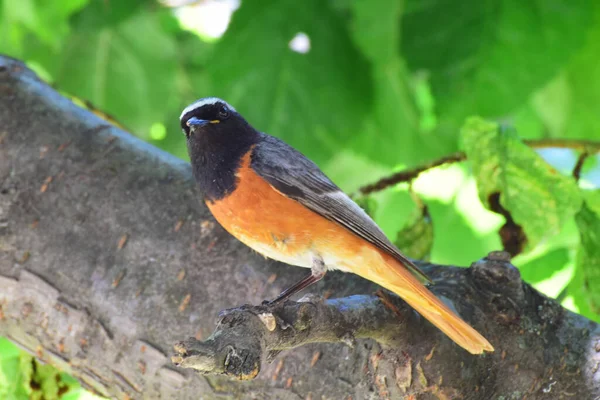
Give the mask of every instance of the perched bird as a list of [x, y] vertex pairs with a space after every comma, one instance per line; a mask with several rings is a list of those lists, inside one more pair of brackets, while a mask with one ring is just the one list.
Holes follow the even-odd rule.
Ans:
[[486, 339], [457, 316], [424, 286], [430, 280], [391, 243], [372, 219], [331, 181], [315, 164], [295, 149], [278, 139], [256, 130], [228, 103], [218, 98], [210, 97], [198, 100], [183, 110], [180, 119], [181, 128], [185, 134], [194, 176], [203, 193], [204, 201], [218, 222], [236, 238], [264, 256], [292, 265], [311, 268], [310, 275], [282, 293], [274, 302], [282, 301], [321, 279], [328, 270], [339, 270], [356, 274], [394, 292], [459, 345], [474, 354], [494, 350]]

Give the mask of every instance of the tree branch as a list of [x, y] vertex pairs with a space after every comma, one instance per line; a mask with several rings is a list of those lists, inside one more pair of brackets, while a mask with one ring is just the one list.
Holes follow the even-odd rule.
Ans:
[[600, 153], [600, 141], [577, 139], [553, 138], [544, 138], [542, 139], [536, 139], [524, 140], [524, 143], [531, 147], [536, 149], [551, 148], [555, 148], [570, 149], [579, 152], [585, 152], [591, 155], [593, 154]]
[[[410, 182], [415, 179], [422, 173], [440, 166], [465, 161], [467, 156], [462, 152], [458, 152], [410, 169], [404, 170], [383, 178], [374, 183], [363, 186], [358, 190], [360, 194], [364, 195], [380, 191], [403, 182]], [[523, 140], [527, 145], [535, 149], [550, 148], [561, 148], [570, 149], [581, 152], [579, 170], [586, 157], [600, 152], [600, 142], [587, 140], [563, 139], [536, 139], [532, 140]]]
[[[504, 364], [507, 372], [517, 370], [536, 378], [528, 394], [555, 392], [554, 399], [570, 393], [581, 399], [589, 394], [577, 391], [580, 386], [574, 383], [575, 376], [563, 354], [557, 354], [558, 359], [550, 361], [548, 349], [559, 343], [564, 344], [571, 359], [581, 357], [579, 362], [587, 363], [585, 352], [575, 351], [590, 335], [598, 341], [600, 332], [596, 324], [588, 325], [595, 333], [585, 331], [577, 344], [563, 335], [578, 326], [580, 317], [567, 312], [553, 301], [546, 298], [522, 283], [517, 269], [510, 264], [506, 253], [500, 252], [491, 254], [468, 269], [445, 267], [443, 279], [439, 278], [432, 290], [449, 302], [462, 314], [470, 314], [471, 323], [498, 348], [496, 353], [476, 357], [459, 348], [440, 332], [412, 311], [405, 303], [395, 296], [354, 296], [326, 301], [309, 298], [274, 308], [267, 305], [257, 306], [244, 306], [222, 312], [214, 333], [204, 342], [191, 338], [176, 345], [177, 354], [171, 360], [181, 367], [194, 369], [202, 374], [222, 374], [244, 380], [256, 378], [263, 362], [281, 351], [316, 342], [340, 342], [354, 348], [358, 339], [374, 339], [384, 346], [385, 358], [395, 360], [403, 365], [385, 373], [392, 385], [400, 389], [397, 395], [416, 394], [432, 391], [450, 398], [461, 392], [451, 385], [443, 387], [433, 382], [408, 392], [407, 371], [426, 362], [430, 375], [448, 377], [448, 372], [439, 362], [462, 364], [462, 386], [467, 387], [480, 387], [482, 398], [489, 398], [484, 383], [492, 365]], [[515, 328], [526, 310], [537, 310], [535, 319], [528, 316], [528, 332]], [[539, 357], [523, 357], [523, 353], [544, 355], [545, 361], [540, 363]]]
[[460, 151], [417, 167], [411, 169], [398, 172], [388, 177], [385, 177], [372, 184], [369, 184], [359, 188], [359, 192], [364, 195], [383, 190], [389, 187], [402, 182], [409, 182], [417, 178], [422, 173], [431, 169], [444, 165], [460, 162], [466, 160], [466, 155]]
[[[567, 311], [522, 283], [504, 260], [497, 269], [486, 260], [481, 271], [420, 264], [437, 283], [433, 290], [452, 304], [461, 315], [483, 333], [498, 349], [492, 354], [476, 357], [464, 352], [393, 296], [371, 297], [378, 287], [353, 275], [332, 272], [311, 291], [332, 294], [339, 300], [290, 303], [280, 310], [267, 310], [275, 315], [276, 328], [272, 333], [255, 314], [262, 309], [249, 307], [225, 315], [213, 336], [215, 352], [230, 344], [236, 349], [255, 348], [258, 339], [262, 350], [255, 360], [263, 360], [265, 353], [276, 361], [262, 364], [256, 378], [242, 383], [220, 374], [198, 374], [173, 366], [168, 355], [181, 337], [209, 338], [214, 330], [213, 320], [219, 311], [245, 303], [260, 304], [303, 276], [304, 270], [268, 261], [250, 251], [219, 227], [199, 200], [188, 164], [132, 137], [63, 98], [17, 61], [0, 56], [0, 333], [45, 362], [59, 366], [102, 395], [123, 399], [299, 399], [314, 398], [395, 399], [412, 395], [416, 398], [529, 398], [594, 398], [599, 396], [598, 371], [600, 349], [598, 325]], [[207, 350], [195, 346], [179, 346], [181, 362], [195, 362], [198, 369], [227, 373], [223, 356], [207, 358], [207, 367], [184, 355]], [[248, 335], [227, 341], [227, 324], [236, 328], [237, 316], [247, 320]], [[252, 378], [254, 368], [239, 369], [232, 376]], [[344, 341], [346, 331], [356, 338], [355, 348], [345, 346]], [[338, 332], [325, 320], [330, 317], [344, 323]], [[308, 329], [303, 329], [296, 315], [309, 315]], [[227, 367], [243, 358], [231, 354]], [[294, 322], [295, 329], [285, 328], [281, 321]], [[355, 304], [354, 312], [344, 308], [343, 304]]]

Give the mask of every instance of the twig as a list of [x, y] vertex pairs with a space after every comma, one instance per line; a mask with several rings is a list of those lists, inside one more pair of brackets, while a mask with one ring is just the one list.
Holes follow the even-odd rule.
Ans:
[[[364, 195], [383, 190], [389, 187], [402, 182], [410, 182], [417, 178], [420, 174], [428, 170], [444, 165], [465, 161], [467, 156], [462, 152], [457, 152], [414, 168], [398, 172], [390, 176], [381, 179], [374, 183], [359, 188], [359, 193]], [[536, 149], [551, 148], [561, 148], [570, 149], [581, 152], [579, 170], [573, 171], [579, 173], [584, 159], [593, 154], [600, 153], [600, 142], [588, 140], [562, 139], [536, 139], [532, 140], [524, 140], [524, 143], [531, 147]]]
[[600, 153], [600, 142], [598, 141], [579, 139], [543, 138], [545, 139], [538, 139], [524, 140], [523, 142], [529, 146], [536, 149], [549, 148], [558, 148], [569, 149], [581, 152], [588, 152], [590, 155]]
[[579, 156], [577, 160], [576, 164], [573, 170], [572, 175], [576, 181], [579, 181], [581, 175], [581, 171], [586, 160], [589, 155], [590, 154], [586, 152], [588, 151], [583, 151]]
[[419, 176], [423, 172], [446, 164], [450, 164], [463, 161], [466, 159], [466, 155], [462, 152], [459, 152], [446, 156], [423, 165], [416, 168], [398, 172], [388, 177], [383, 178], [376, 182], [362, 187], [358, 190], [362, 194], [368, 194], [382, 190], [401, 182], [408, 182], [413, 180]]

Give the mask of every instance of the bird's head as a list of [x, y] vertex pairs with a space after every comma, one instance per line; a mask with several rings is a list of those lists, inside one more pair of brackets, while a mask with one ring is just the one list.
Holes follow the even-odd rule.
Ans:
[[213, 97], [208, 97], [198, 100], [184, 109], [180, 117], [180, 124], [183, 131], [188, 139], [192, 136], [198, 134], [217, 134], [229, 130], [239, 129], [240, 122], [246, 123], [233, 107], [223, 100]]

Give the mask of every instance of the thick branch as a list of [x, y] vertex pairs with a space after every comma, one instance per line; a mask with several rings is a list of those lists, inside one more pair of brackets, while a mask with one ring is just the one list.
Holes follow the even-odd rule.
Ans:
[[[493, 287], [473, 278], [473, 270], [425, 265], [428, 274], [436, 281], [435, 292], [449, 300], [463, 317], [484, 333], [498, 347], [494, 354], [476, 358], [463, 351], [397, 300], [386, 295], [384, 303], [368, 296], [379, 288], [351, 274], [331, 273], [310, 291], [343, 299], [354, 294], [366, 295], [355, 299], [356, 319], [340, 306], [349, 299], [320, 303], [310, 306], [311, 325], [301, 333], [289, 330], [260, 343], [263, 350], [288, 348], [305, 342], [310, 343], [279, 354], [271, 364], [263, 363], [256, 379], [242, 383], [217, 375], [199, 375], [173, 366], [169, 357], [174, 343], [191, 334], [199, 340], [210, 337], [219, 310], [272, 298], [306, 273], [301, 269], [266, 261], [226, 234], [200, 203], [188, 164], [139, 141], [61, 97], [18, 62], [0, 56], [0, 333], [44, 361], [59, 366], [99, 393], [116, 398], [239, 399], [399, 398], [410, 393], [419, 398], [454, 398], [527, 397], [544, 399], [556, 394], [572, 398], [598, 397], [598, 325], [568, 312], [522, 285], [523, 301], [514, 301], [520, 282], [505, 275], [511, 268], [485, 268]], [[335, 304], [347, 328], [320, 332], [317, 328]], [[348, 331], [357, 338], [353, 349], [341, 343], [311, 343], [329, 337], [334, 342]], [[269, 310], [286, 322], [296, 306], [293, 302], [281, 311]], [[255, 336], [248, 335], [229, 343], [242, 349], [252, 344]], [[254, 315], [248, 311], [223, 318], [231, 322], [234, 315]], [[247, 322], [261, 327], [261, 319]], [[245, 369], [249, 378], [254, 369]]]
[[[571, 336], [573, 330], [581, 329], [580, 317], [567, 312], [558, 305], [523, 284], [517, 269], [510, 264], [506, 253], [492, 253], [489, 257], [474, 264], [470, 269], [446, 268], [443, 276], [432, 289], [448, 301], [462, 314], [470, 314], [471, 323], [495, 345], [497, 353], [476, 357], [459, 348], [440, 332], [418, 316], [403, 302], [394, 296], [355, 296], [324, 301], [308, 299], [300, 302], [289, 302], [280, 307], [258, 306], [245, 306], [223, 312], [214, 333], [204, 343], [192, 338], [176, 345], [177, 356], [172, 357], [173, 362], [185, 368], [191, 368], [205, 374], [223, 374], [240, 379], [251, 379], [257, 377], [264, 360], [281, 351], [316, 342], [341, 342], [353, 347], [357, 339], [375, 339], [384, 346], [386, 358], [403, 362], [403, 367], [387, 373], [402, 393], [421, 394], [429, 390], [444, 393], [450, 397], [455, 393], [453, 383], [447, 386], [433, 384], [435, 388], [414, 386], [406, 371], [426, 362], [428, 375], [450, 377], [450, 373], [442, 364], [451, 363], [462, 364], [460, 387], [480, 387], [480, 398], [490, 398], [498, 389], [498, 381], [491, 387], [485, 387], [491, 368], [496, 375], [509, 374], [516, 370], [536, 378], [528, 389], [529, 394], [554, 392], [556, 399], [569, 394], [579, 398], [591, 398], [598, 388], [582, 391], [588, 381], [594, 381], [595, 367], [586, 373], [578, 369], [577, 365], [590, 365], [600, 360], [597, 354], [591, 364], [585, 349], [587, 340], [600, 344], [600, 328], [590, 322], [575, 341]], [[528, 329], [517, 328], [526, 314]], [[563, 346], [565, 351], [553, 354], [549, 349]], [[514, 381], [505, 382], [507, 388], [513, 386]], [[525, 353], [540, 356], [525, 357]]]

